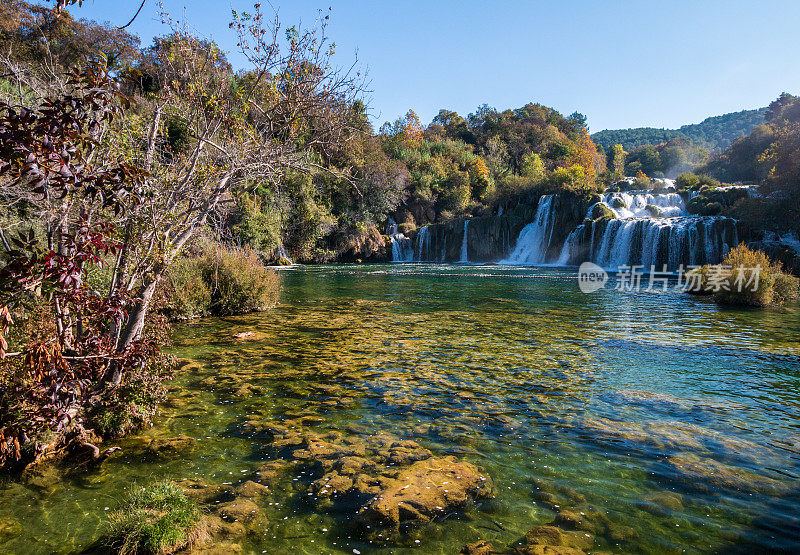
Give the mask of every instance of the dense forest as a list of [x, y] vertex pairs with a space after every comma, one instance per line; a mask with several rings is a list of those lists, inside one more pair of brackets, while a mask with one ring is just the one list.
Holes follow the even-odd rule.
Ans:
[[649, 127], [611, 130], [605, 130], [592, 134], [592, 139], [598, 144], [607, 148], [619, 143], [628, 151], [639, 147], [664, 143], [674, 139], [685, 139], [706, 150], [718, 152], [724, 150], [736, 139], [749, 133], [755, 127], [764, 122], [766, 108], [747, 110], [710, 117], [697, 124], [682, 125], [679, 129], [662, 129]]

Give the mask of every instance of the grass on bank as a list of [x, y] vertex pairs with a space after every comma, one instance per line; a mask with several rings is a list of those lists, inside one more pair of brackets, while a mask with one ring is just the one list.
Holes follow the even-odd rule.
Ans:
[[150, 553], [160, 555], [170, 554], [197, 542], [203, 534], [201, 522], [202, 512], [194, 500], [188, 498], [179, 486], [169, 481], [162, 481], [152, 485], [133, 490], [119, 508], [110, 514], [103, 534], [105, 543], [120, 554]]

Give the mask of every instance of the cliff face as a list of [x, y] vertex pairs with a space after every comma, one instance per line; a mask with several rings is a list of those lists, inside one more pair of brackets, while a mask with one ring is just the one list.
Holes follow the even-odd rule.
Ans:
[[[500, 215], [493, 215], [470, 219], [466, 227], [467, 237], [467, 258], [469, 262], [486, 262], [501, 259], [509, 253], [522, 228], [534, 218], [536, 207], [528, 204], [519, 204]], [[465, 219], [458, 219], [446, 223], [430, 225], [417, 230], [414, 236], [415, 248], [415, 260], [438, 262], [457, 262], [461, 260], [465, 228]]]
[[[539, 198], [528, 202], [521, 202], [504, 210], [502, 214], [471, 218], [466, 228], [467, 238], [467, 260], [472, 263], [492, 262], [504, 259], [510, 254], [523, 228], [535, 219]], [[461, 262], [465, 225], [465, 219], [458, 219], [445, 223], [431, 225], [418, 229], [412, 237], [415, 247], [414, 260], [437, 262]], [[595, 199], [568, 193], [563, 193], [553, 198], [555, 214], [548, 257], [557, 258], [561, 247], [569, 234], [582, 222], [589, 207]]]

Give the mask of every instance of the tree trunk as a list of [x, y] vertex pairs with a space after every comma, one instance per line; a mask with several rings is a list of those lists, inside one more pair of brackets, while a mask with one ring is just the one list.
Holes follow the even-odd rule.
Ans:
[[[117, 352], [123, 352], [135, 341], [141, 338], [150, 304], [155, 293], [158, 284], [164, 271], [159, 271], [155, 275], [143, 288], [139, 299], [134, 308], [130, 311], [127, 324], [120, 338], [117, 348]], [[120, 385], [122, 378], [122, 369], [118, 363], [112, 363], [109, 367], [107, 378], [107, 383], [115, 386]]]

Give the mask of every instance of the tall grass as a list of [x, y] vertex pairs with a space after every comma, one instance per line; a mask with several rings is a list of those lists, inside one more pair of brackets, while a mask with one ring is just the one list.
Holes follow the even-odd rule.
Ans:
[[164, 481], [132, 491], [118, 509], [109, 514], [104, 530], [105, 541], [114, 551], [122, 554], [151, 553], [162, 555], [176, 552], [197, 541], [201, 533], [201, 510], [193, 500], [189, 499], [177, 485], [169, 481]]

